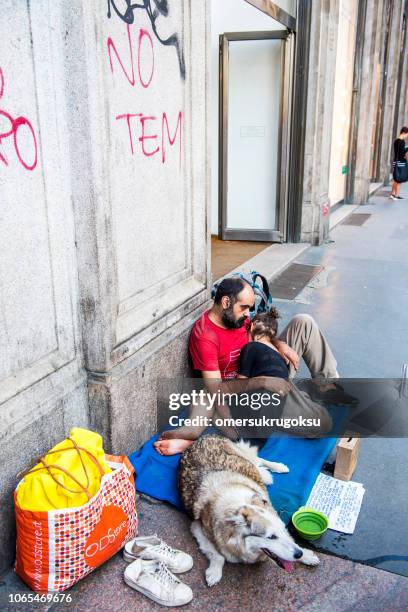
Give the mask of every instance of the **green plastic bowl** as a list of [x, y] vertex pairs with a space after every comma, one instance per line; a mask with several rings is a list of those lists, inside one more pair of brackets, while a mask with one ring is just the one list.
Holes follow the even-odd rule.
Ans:
[[328, 529], [328, 518], [323, 514], [311, 508], [305, 507], [300, 507], [292, 516], [292, 523], [299, 534], [306, 540], [316, 540], [320, 538], [323, 533]]

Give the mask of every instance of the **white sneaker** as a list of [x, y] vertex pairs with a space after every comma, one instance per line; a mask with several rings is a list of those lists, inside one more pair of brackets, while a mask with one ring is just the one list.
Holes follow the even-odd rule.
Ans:
[[154, 560], [146, 560], [138, 559], [127, 566], [124, 573], [124, 579], [127, 585], [145, 595], [157, 603], [166, 606], [181, 606], [190, 602], [193, 597], [193, 593], [190, 587], [182, 582], [168, 570], [164, 563]]
[[127, 543], [124, 548], [123, 557], [127, 562], [131, 562], [137, 559], [152, 560], [162, 561], [169, 569], [172, 573], [183, 573], [189, 571], [193, 566], [193, 560], [191, 556], [179, 550], [171, 548], [162, 540], [155, 535], [143, 537], [137, 537]]

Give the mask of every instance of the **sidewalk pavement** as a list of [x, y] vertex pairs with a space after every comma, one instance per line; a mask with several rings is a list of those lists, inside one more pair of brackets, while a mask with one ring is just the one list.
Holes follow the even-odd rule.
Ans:
[[[330, 237], [334, 242], [310, 248], [295, 260], [303, 264], [323, 266], [324, 270], [292, 301], [273, 300], [283, 316], [282, 328], [288, 319], [298, 313], [308, 313], [314, 317], [327, 337], [337, 358], [340, 377], [383, 378], [401, 377], [402, 364], [408, 361], [407, 333], [408, 329], [408, 184], [404, 184], [400, 192], [407, 200], [394, 201], [383, 195], [373, 195], [368, 204], [357, 208], [354, 213], [371, 215], [362, 226], [339, 224], [330, 232]], [[299, 374], [308, 376], [305, 367]], [[381, 189], [380, 194], [390, 190]]]
[[[325, 271], [292, 302], [275, 300], [285, 318], [299, 312], [308, 312], [313, 315], [325, 331], [335, 351], [341, 376], [354, 377], [400, 377], [403, 360], [408, 361], [408, 351], [406, 343], [408, 300], [408, 201], [393, 202], [381, 196], [373, 196], [370, 204], [355, 211], [373, 214], [361, 228], [341, 224], [331, 232], [334, 243], [308, 249], [298, 260], [303, 263], [324, 265]], [[205, 585], [204, 574], [207, 563], [190, 534], [188, 518], [167, 505], [140, 499], [138, 506], [140, 534], [156, 533], [171, 545], [188, 551], [194, 557], [194, 568], [182, 578], [194, 590], [194, 600], [185, 610], [258, 611], [262, 610], [318, 612], [408, 610], [408, 578], [319, 552], [321, 563], [316, 569], [298, 565], [292, 574], [288, 574], [270, 562], [254, 566], [226, 564], [221, 583], [210, 589]], [[54, 605], [47, 609], [81, 611], [90, 610], [119, 611], [132, 610], [143, 611], [161, 608], [125, 585], [122, 576], [125, 564], [119, 554], [71, 589], [72, 603]], [[3, 610], [31, 609], [27, 606], [7, 604], [9, 593], [30, 592], [10, 571], [0, 579], [0, 605]], [[402, 193], [408, 195], [407, 186]]]

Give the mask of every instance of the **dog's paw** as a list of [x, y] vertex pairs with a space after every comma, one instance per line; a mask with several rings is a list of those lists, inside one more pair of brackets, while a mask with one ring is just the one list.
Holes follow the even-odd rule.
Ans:
[[261, 475], [262, 481], [265, 483], [263, 484], [269, 485], [273, 483], [273, 477], [269, 470], [267, 468], [263, 467], [259, 467], [258, 469]]
[[289, 471], [289, 467], [282, 463], [275, 463], [274, 466], [273, 471], [277, 473], [288, 473]]
[[215, 565], [210, 565], [205, 572], [207, 585], [211, 587], [217, 584], [221, 580], [222, 576], [222, 567], [220, 568], [219, 566]]
[[316, 554], [311, 551], [311, 550], [307, 549], [303, 549], [303, 555], [301, 559], [300, 560], [303, 564], [311, 566], [315, 566], [319, 565], [320, 561]]

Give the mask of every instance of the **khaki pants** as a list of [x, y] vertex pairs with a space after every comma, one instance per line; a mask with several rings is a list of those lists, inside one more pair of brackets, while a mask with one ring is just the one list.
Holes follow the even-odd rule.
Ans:
[[[328, 379], [339, 377], [337, 370], [337, 363], [326, 339], [317, 324], [311, 316], [306, 314], [300, 314], [293, 317], [281, 334], [280, 339], [288, 344], [305, 362], [310, 372], [312, 378]], [[308, 394], [293, 386], [291, 391], [285, 399], [282, 417], [291, 418], [302, 417], [320, 419], [320, 427], [315, 430], [304, 432], [307, 437], [319, 434], [327, 433], [331, 429], [332, 423], [331, 417], [323, 406], [312, 401]], [[289, 369], [289, 377], [294, 378], [296, 371], [291, 363]]]
[[[299, 356], [303, 358], [310, 372], [312, 378], [338, 378], [337, 363], [325, 337], [312, 317], [306, 314], [300, 314], [293, 317], [287, 326], [280, 335], [280, 339], [288, 344]], [[291, 363], [289, 370], [289, 377], [294, 378], [296, 371]]]
[[[305, 362], [310, 372], [312, 378], [321, 379], [327, 379], [338, 378], [337, 363], [325, 337], [312, 317], [306, 314], [300, 314], [293, 317], [278, 339], [287, 343]], [[320, 404], [313, 401], [307, 393], [302, 391], [292, 384], [290, 392], [283, 398], [281, 414], [278, 418], [287, 419], [297, 419], [301, 416], [305, 419], [319, 419], [321, 425], [314, 427], [293, 427], [289, 430], [283, 430], [289, 433], [309, 438], [318, 437], [331, 431], [332, 425], [332, 420], [326, 408]], [[241, 429], [239, 432], [241, 436], [262, 438], [271, 436], [272, 430], [265, 429], [250, 432]], [[294, 378], [296, 371], [291, 363], [289, 369], [289, 378]], [[244, 416], [249, 417], [258, 415], [249, 409]]]

